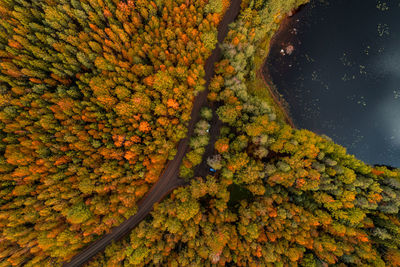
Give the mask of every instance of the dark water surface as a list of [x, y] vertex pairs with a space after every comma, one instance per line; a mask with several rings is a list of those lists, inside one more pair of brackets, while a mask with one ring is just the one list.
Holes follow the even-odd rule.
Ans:
[[[328, 0], [324, 1], [313, 1], [291, 17], [286, 28], [277, 35], [276, 41], [273, 45], [264, 71], [268, 72], [273, 82], [290, 106], [290, 114], [298, 128], [305, 128], [330, 137], [336, 142], [346, 147], [349, 153], [370, 164], [383, 164], [400, 167], [400, 0]], [[289, 56], [290, 44], [295, 49]]]

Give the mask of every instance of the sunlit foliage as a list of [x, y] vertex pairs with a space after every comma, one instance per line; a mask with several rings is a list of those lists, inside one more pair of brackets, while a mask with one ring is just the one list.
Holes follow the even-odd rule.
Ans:
[[[236, 266], [399, 266], [400, 230], [399, 208], [400, 204], [400, 171], [369, 166], [347, 154], [345, 148], [333, 143], [329, 138], [316, 135], [310, 131], [294, 129], [276, 117], [276, 109], [251, 93], [253, 88], [248, 87], [256, 77], [254, 57], [265, 37], [271, 36], [283, 15], [304, 1], [244, 1], [240, 18], [233, 24], [223, 47], [224, 58], [216, 66], [216, 74], [210, 85], [209, 99], [222, 103], [216, 112], [224, 124], [219, 138], [214, 145], [216, 154], [208, 159], [207, 163], [218, 171], [216, 175], [192, 179], [189, 186], [175, 190], [171, 196], [155, 207], [150, 217], [133, 230], [129, 238], [108, 248], [104, 254], [97, 257], [89, 266], [104, 264], [111, 266], [158, 264], [165, 266], [208, 266], [212, 264]], [[245, 193], [241, 198], [232, 193], [232, 185]]]
[[39, 0], [0, 0], [0, 150], [1, 199], [0, 206], [0, 234], [2, 266], [14, 265], [43, 266], [68, 259], [79, 250], [136, 212], [136, 204], [157, 180], [167, 161], [175, 156], [177, 142], [185, 136], [195, 93], [204, 88], [204, 63], [215, 44], [216, 27], [230, 2], [220, 0], [218, 6], [205, 0], [117, 0], [63, 0], [59, 1]]

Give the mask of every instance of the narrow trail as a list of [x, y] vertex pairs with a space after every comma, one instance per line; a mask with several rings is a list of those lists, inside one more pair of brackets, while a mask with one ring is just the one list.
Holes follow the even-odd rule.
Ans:
[[[66, 267], [80, 266], [84, 264], [97, 254], [105, 249], [111, 242], [119, 240], [131, 232], [149, 213], [153, 208], [154, 204], [160, 201], [169, 193], [174, 189], [185, 184], [184, 180], [179, 178], [179, 168], [184, 156], [189, 149], [189, 144], [190, 138], [193, 134], [195, 125], [198, 121], [200, 117], [200, 109], [204, 106], [209, 106], [213, 108], [214, 114], [210, 131], [211, 139], [203, 159], [212, 154], [215, 141], [219, 133], [219, 129], [222, 124], [218, 119], [215, 113], [215, 104], [210, 104], [207, 102], [208, 86], [214, 74], [214, 65], [221, 57], [221, 51], [218, 45], [213, 51], [211, 55], [207, 60], [204, 67], [205, 71], [206, 89], [196, 96], [191, 114], [191, 119], [189, 123], [187, 137], [181, 140], [178, 145], [178, 151], [173, 160], [168, 163], [164, 172], [146, 195], [143, 200], [139, 202], [138, 212], [118, 226], [113, 228], [109, 233], [92, 243], [68, 262], [62, 265]], [[237, 16], [240, 10], [241, 0], [232, 0], [230, 5], [218, 27], [218, 44], [222, 43], [228, 32], [228, 26]], [[198, 175], [205, 175], [209, 171], [203, 160], [195, 173]]]

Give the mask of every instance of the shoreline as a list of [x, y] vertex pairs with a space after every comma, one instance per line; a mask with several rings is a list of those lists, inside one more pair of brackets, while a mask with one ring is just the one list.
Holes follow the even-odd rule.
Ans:
[[285, 122], [293, 128], [297, 128], [294, 123], [290, 115], [290, 109], [289, 105], [279, 92], [272, 80], [269, 74], [269, 70], [267, 65], [267, 61], [270, 55], [272, 44], [276, 43], [278, 35], [287, 29], [288, 24], [291, 17], [300, 11], [306, 4], [305, 4], [298, 7], [298, 8], [287, 13], [280, 23], [278, 28], [269, 41], [266, 50], [267, 50], [267, 54], [263, 60], [261, 65], [259, 67], [256, 72], [257, 77], [262, 80], [276, 106], [280, 109], [284, 117]]

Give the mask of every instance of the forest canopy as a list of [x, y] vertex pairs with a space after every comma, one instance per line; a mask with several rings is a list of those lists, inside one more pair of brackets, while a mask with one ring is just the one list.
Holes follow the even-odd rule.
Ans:
[[[222, 0], [92, 0], [31, 1], [5, 0], [0, 3], [0, 224], [0, 266], [59, 266], [137, 211], [137, 204], [157, 181], [168, 161], [174, 158], [178, 141], [186, 137], [194, 96], [206, 88], [204, 64], [217, 44], [217, 27], [232, 1]], [[180, 176], [186, 178], [187, 184], [177, 189], [156, 205], [151, 213], [127, 236], [109, 246], [86, 266], [212, 266], [400, 266], [400, 171], [382, 166], [370, 166], [358, 160], [328, 138], [290, 127], [273, 101], [258, 71], [265, 57], [269, 42], [284, 16], [308, 0], [242, 0], [240, 16], [231, 24], [226, 38], [221, 46], [222, 54], [207, 90], [212, 109], [203, 108], [180, 168]], [[215, 171], [211, 175], [195, 176], [194, 168], [204, 162]], [[218, 136], [209, 136], [216, 115], [221, 122]], [[211, 157], [202, 157], [208, 145], [214, 146]]]
[[333, 143], [330, 139], [305, 130], [294, 129], [285, 123], [284, 119], [273, 104], [261, 79], [256, 72], [262, 63], [258, 56], [265, 55], [265, 49], [284, 15], [303, 2], [299, 1], [285, 1], [284, 5], [278, 1], [243, 1], [241, 16], [233, 23], [223, 46], [223, 57], [216, 67], [216, 73], [210, 84], [209, 99], [220, 104], [217, 113], [223, 124], [215, 146], [215, 155], [208, 159], [208, 165], [217, 170], [217, 174], [193, 178], [187, 187], [176, 189], [171, 196], [156, 206], [150, 217], [133, 230], [130, 237], [109, 247], [86, 266], [143, 266], [149, 264], [172, 266], [209, 266], [213, 264], [225, 266], [400, 266], [399, 240], [400, 170], [367, 165], [346, 153], [345, 148]]
[[6, 0], [0, 2], [0, 148], [2, 152], [0, 158], [0, 226], [2, 264], [43, 266], [50, 262], [60, 262], [69, 258], [82, 248], [136, 212], [136, 204], [158, 179], [167, 161], [174, 157], [178, 140], [185, 138], [194, 96], [204, 88], [204, 63], [216, 43], [216, 27], [229, 3], [220, 1], [216, 4], [203, 0], [112, 1], [108, 0], [82, 1], [75, 0], [49, 1]]

